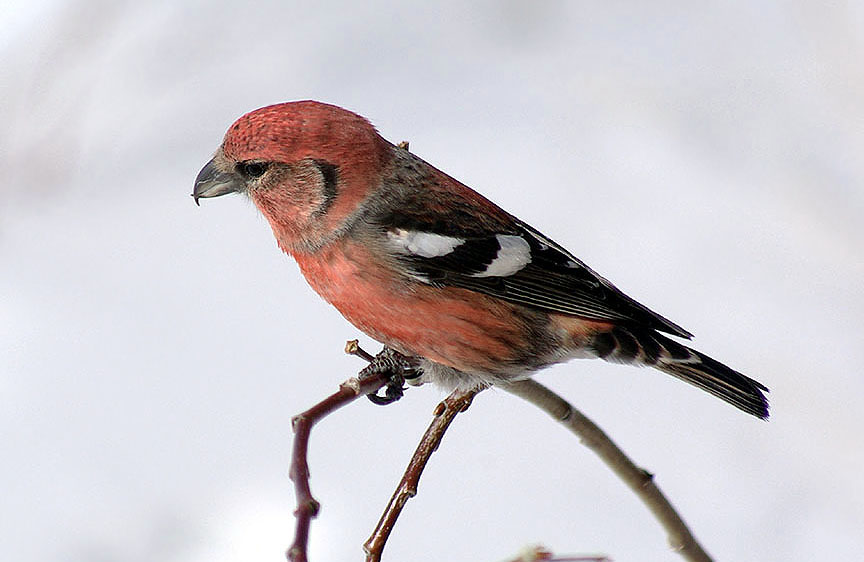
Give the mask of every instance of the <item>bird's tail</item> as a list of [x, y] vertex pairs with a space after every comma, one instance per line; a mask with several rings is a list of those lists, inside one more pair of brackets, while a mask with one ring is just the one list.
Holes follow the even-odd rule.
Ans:
[[734, 370], [706, 355], [676, 342], [650, 329], [631, 326], [615, 326], [612, 330], [596, 334], [591, 344], [596, 354], [605, 360], [651, 366], [696, 386], [761, 419], [768, 418], [768, 403], [764, 393], [769, 391], [764, 385]]

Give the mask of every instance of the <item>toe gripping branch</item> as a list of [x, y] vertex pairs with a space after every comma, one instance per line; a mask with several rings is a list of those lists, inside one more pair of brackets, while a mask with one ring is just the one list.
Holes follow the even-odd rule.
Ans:
[[388, 375], [388, 382], [383, 386], [384, 394], [372, 393], [366, 395], [369, 400], [377, 405], [385, 405], [395, 402], [403, 396], [404, 384], [408, 380], [417, 379], [422, 373], [419, 367], [419, 359], [406, 356], [390, 348], [385, 346], [383, 350], [373, 357], [368, 365], [359, 374], [361, 379], [367, 377], [379, 375]]

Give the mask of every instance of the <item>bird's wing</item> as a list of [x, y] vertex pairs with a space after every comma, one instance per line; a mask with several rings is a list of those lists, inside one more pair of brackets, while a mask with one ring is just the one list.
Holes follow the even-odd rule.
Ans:
[[414, 278], [428, 284], [459, 287], [530, 307], [597, 320], [632, 322], [680, 337], [692, 337], [690, 333], [626, 295], [559, 245], [528, 225], [511, 217], [510, 224], [499, 232], [479, 232], [476, 221], [463, 231], [458, 224], [435, 221], [424, 224], [420, 217], [391, 216], [391, 224], [383, 225], [388, 246]]

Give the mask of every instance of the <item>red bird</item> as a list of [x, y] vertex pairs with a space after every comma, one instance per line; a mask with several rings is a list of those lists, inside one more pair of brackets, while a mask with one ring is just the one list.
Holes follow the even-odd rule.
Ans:
[[433, 381], [452, 387], [467, 387], [525, 379], [541, 368], [575, 358], [596, 358], [656, 368], [694, 385], [761, 419], [769, 415], [764, 385], [662, 334], [691, 338], [689, 332], [630, 298], [555, 242], [474, 191], [407, 151], [384, 140], [366, 119], [344, 109], [312, 100], [266, 106], [243, 116], [231, 126], [215, 156], [197, 175], [193, 195], [196, 200], [235, 192], [246, 193], [269, 222], [281, 249], [295, 258], [311, 287], [364, 333], [418, 362], [423, 381]]

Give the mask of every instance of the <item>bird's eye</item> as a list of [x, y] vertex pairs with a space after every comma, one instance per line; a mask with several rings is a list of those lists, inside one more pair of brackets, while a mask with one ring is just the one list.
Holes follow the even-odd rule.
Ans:
[[245, 161], [237, 164], [238, 171], [246, 178], [257, 178], [263, 175], [267, 170], [269, 165], [267, 162], [253, 161]]

